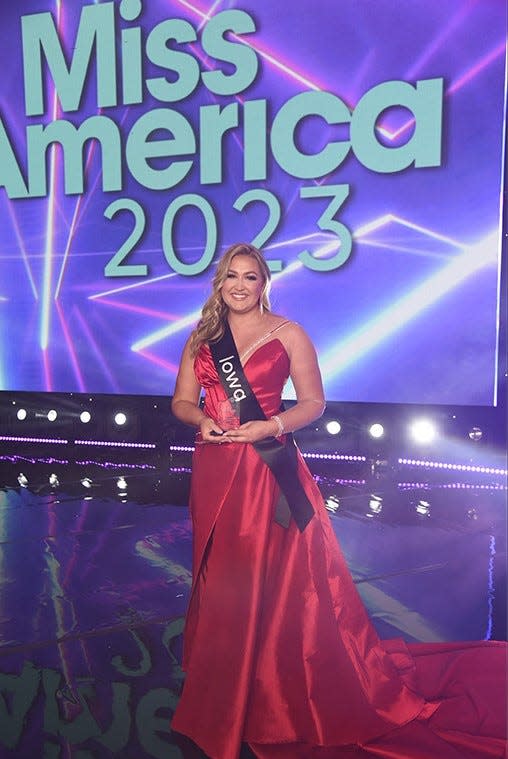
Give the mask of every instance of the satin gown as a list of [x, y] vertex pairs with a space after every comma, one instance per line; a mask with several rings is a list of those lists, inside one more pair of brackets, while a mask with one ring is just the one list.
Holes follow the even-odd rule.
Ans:
[[[505, 756], [503, 697], [507, 647], [502, 643], [406, 645], [402, 640], [380, 641], [368, 617], [339, 548], [320, 493], [300, 453], [299, 478], [316, 512], [302, 534], [292, 520], [286, 529], [273, 520], [279, 490], [274, 477], [250, 443], [202, 444], [198, 439], [194, 455], [190, 503], [193, 531], [193, 582], [184, 635], [184, 667], [186, 678], [182, 695], [172, 721], [172, 729], [191, 738], [211, 759], [238, 759], [241, 743], [247, 743], [258, 759], [338, 759], [342, 757], [384, 757], [391, 759], [474, 759]], [[247, 360], [244, 371], [267, 417], [276, 414], [289, 372], [289, 359], [281, 341], [275, 337], [262, 345]], [[195, 360], [195, 374], [205, 390], [205, 413], [216, 420], [225, 396], [207, 346], [202, 346]]]

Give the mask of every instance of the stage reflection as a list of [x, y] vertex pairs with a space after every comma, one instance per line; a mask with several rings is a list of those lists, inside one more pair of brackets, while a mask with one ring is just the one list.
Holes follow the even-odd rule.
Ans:
[[[146, 466], [142, 471], [99, 468], [91, 476], [68, 461], [54, 465], [11, 455], [0, 488], [0, 752], [2, 756], [90, 759], [115, 755], [136, 759], [183, 756], [170, 735], [170, 720], [182, 686], [181, 635], [191, 580], [191, 525], [185, 504], [189, 473], [187, 465], [174, 459], [168, 471]], [[503, 598], [506, 573], [505, 513], [506, 490], [501, 477], [469, 472], [469, 481], [454, 481], [453, 470], [445, 481], [417, 473], [408, 483], [408, 474], [371, 467], [366, 478], [352, 471], [338, 476], [331, 462], [311, 462], [328, 505], [331, 520], [361, 594], [381, 636], [423, 641], [505, 638]]]

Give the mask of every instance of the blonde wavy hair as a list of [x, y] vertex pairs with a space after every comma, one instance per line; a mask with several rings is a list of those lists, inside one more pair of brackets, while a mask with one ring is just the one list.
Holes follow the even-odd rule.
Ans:
[[224, 332], [228, 309], [222, 298], [221, 289], [227, 277], [233, 258], [238, 255], [250, 256], [256, 261], [259, 267], [264, 284], [260, 299], [260, 311], [270, 311], [269, 295], [271, 275], [269, 268], [261, 252], [252, 245], [245, 243], [235, 243], [226, 250], [217, 265], [217, 269], [212, 281], [212, 293], [203, 306], [200, 320], [191, 335], [190, 347], [191, 353], [194, 357], [202, 344], [219, 340]]

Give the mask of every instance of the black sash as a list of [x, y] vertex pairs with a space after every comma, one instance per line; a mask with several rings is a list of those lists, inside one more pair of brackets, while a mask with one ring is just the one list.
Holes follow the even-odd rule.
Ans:
[[[256, 450], [275, 476], [281, 491], [275, 517], [277, 522], [287, 527], [292, 516], [300, 531], [303, 531], [314, 514], [314, 510], [299, 480], [298, 469], [297, 450], [292, 433], [286, 433], [286, 444], [284, 445], [275, 438], [269, 438], [253, 443]], [[221, 383], [225, 390], [228, 398], [232, 397], [238, 404], [240, 411], [240, 424], [254, 420], [266, 420], [267, 418], [262, 409], [245, 376], [228, 322], [226, 322], [224, 335], [217, 341], [208, 345]]]

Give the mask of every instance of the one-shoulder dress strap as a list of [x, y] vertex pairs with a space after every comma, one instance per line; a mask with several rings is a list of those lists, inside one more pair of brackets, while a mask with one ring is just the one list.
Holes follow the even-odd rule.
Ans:
[[289, 320], [285, 320], [280, 323], [274, 327], [253, 343], [240, 355], [240, 359], [242, 362], [244, 358], [253, 351], [273, 334], [286, 325], [292, 322]]

